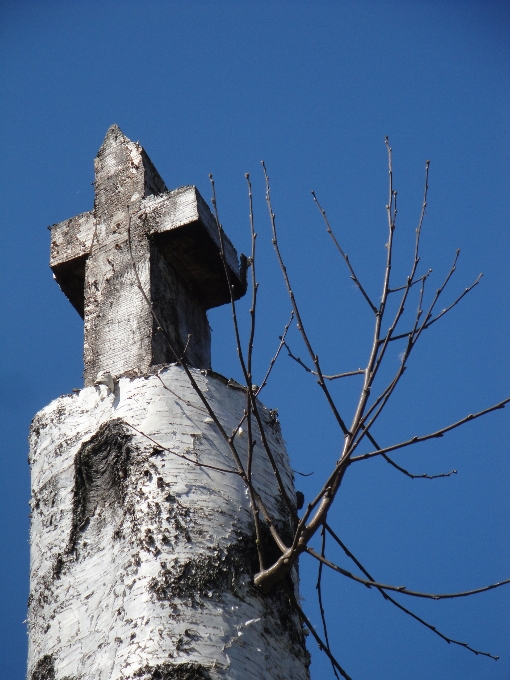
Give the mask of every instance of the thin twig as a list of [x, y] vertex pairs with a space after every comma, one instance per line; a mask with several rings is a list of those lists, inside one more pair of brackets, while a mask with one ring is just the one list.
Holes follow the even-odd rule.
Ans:
[[312, 476], [314, 473], [314, 471], [313, 471], [309, 473], [303, 473], [299, 471], [293, 469], [293, 471], [294, 473], [300, 475], [298, 476], [307, 477]]
[[462, 419], [433, 433], [428, 434], [420, 437], [416, 436], [403, 442], [375, 451], [350, 458], [350, 462], [352, 463], [386, 453], [431, 439], [441, 437], [446, 433], [466, 423], [493, 411], [504, 408], [506, 404], [510, 402], [510, 397], [495, 405], [474, 414], [470, 414]]
[[459, 297], [450, 305], [446, 308], [442, 310], [440, 314], [424, 325], [424, 329], [428, 328], [437, 321], [459, 303], [461, 299], [471, 291], [478, 284], [480, 280], [484, 273], [480, 273], [475, 281], [471, 286], [467, 287]]
[[[440, 296], [443, 292], [456, 270], [456, 264], [460, 253], [460, 249], [457, 249], [453, 264], [444, 282], [437, 290], [422, 324], [416, 332], [415, 328], [411, 335], [411, 339], [413, 346], [417, 342], [426, 325], [429, 321], [432, 315], [435, 306]], [[463, 297], [464, 293], [461, 297]]]
[[[496, 660], [500, 657], [491, 654], [487, 652], [483, 652], [475, 649], [467, 644], [448, 637], [439, 631], [437, 628], [418, 616], [402, 605], [383, 590], [378, 588], [379, 591], [385, 599], [426, 627], [448, 643], [454, 644], [463, 647], [477, 655], [485, 656]], [[370, 580], [373, 580], [371, 575], [348, 549], [331, 528], [326, 524], [326, 529], [346, 554]]]
[[186, 355], [186, 352], [188, 347], [191, 340], [192, 335], [190, 334], [188, 334], [187, 340], [181, 356], [181, 360], [179, 361], [183, 362], [182, 361]]
[[[305, 369], [305, 371], [313, 375], [318, 376], [318, 373], [309, 368], [300, 358], [295, 356], [292, 352], [288, 344], [285, 341], [283, 344], [287, 350], [289, 358], [290, 357]], [[356, 375], [365, 374], [365, 369], [359, 369], [354, 371], [333, 375], [327, 375], [323, 374], [322, 378], [329, 380], [333, 380]]]
[[366, 300], [373, 312], [376, 314], [378, 310], [377, 309], [362, 286], [354, 271], [347, 254], [343, 251], [332, 230], [329, 223], [326, 212], [322, 207], [318, 200], [314, 191], [311, 191], [314, 201], [321, 213], [325, 223], [327, 231], [330, 235], [334, 243], [347, 265], [351, 274], [351, 278], [355, 283]]
[[[449, 274], [445, 283], [436, 293], [436, 297], [433, 302], [424, 322], [420, 328], [420, 335], [423, 330], [428, 329], [431, 325], [440, 319], [461, 301], [480, 281], [483, 275], [481, 272], [475, 281], [461, 293], [455, 301], [446, 308], [441, 311], [437, 316], [431, 319], [430, 318], [434, 306], [445, 285], [455, 270], [455, 263]], [[379, 342], [382, 343], [388, 342], [387, 343], [402, 339], [411, 337], [413, 331], [411, 331], [394, 336], [382, 338]], [[460, 250], [458, 250], [455, 260], [456, 262]], [[429, 270], [430, 273], [433, 270]]]
[[[266, 385], [269, 376], [284, 344], [285, 337], [288, 331], [293, 318], [293, 312], [291, 312], [291, 317], [288, 323], [284, 329], [283, 335], [279, 337], [280, 341], [279, 345], [275, 354], [271, 361], [267, 371], [261, 385], [256, 388], [255, 395], [257, 398], [261, 391]], [[235, 428], [232, 433], [232, 437], [235, 437], [240, 428], [244, 423], [247, 417], [247, 411], [245, 410], [242, 417]], [[252, 389], [255, 390], [255, 385], [252, 385]]]
[[252, 359], [254, 342], [256, 319], [256, 308], [258, 285], [256, 278], [255, 260], [256, 250], [256, 241], [257, 235], [254, 229], [253, 200], [252, 202], [252, 188], [248, 172], [245, 176], [248, 188], [249, 208], [249, 213], [251, 240], [251, 254], [250, 261], [252, 277], [252, 302], [250, 310], [251, 324], [247, 355], [247, 372], [251, 379], [252, 376]]
[[[406, 347], [402, 357], [401, 365], [397, 371], [395, 377], [377, 398], [359, 421], [357, 430], [354, 435], [355, 442], [349, 453], [349, 457], [359, 445], [367, 432], [372, 426], [383, 410], [404, 373], [409, 356], [415, 344], [414, 337], [419, 335], [418, 326], [423, 311], [422, 306], [425, 286], [427, 278], [423, 277], [421, 285], [418, 307], [416, 312], [415, 323]], [[373, 373], [375, 375], [382, 361], [383, 354], [387, 346], [387, 342], [382, 349], [375, 367]], [[402, 299], [401, 306], [395, 318], [392, 328], [395, 328], [403, 308], [403, 302], [407, 295], [407, 290]], [[367, 423], [367, 420], [375, 410], [375, 413]], [[392, 329], [389, 330], [387, 338], [391, 335]]]
[[433, 475], [423, 474], [415, 474], [411, 473], [396, 463], [385, 454], [382, 454], [383, 458], [391, 465], [405, 475], [412, 479], [431, 479], [443, 478], [448, 477], [454, 474], [457, 474], [457, 470], [454, 469], [449, 472], [445, 473], [441, 473]]
[[392, 148], [389, 145], [388, 137], [385, 137], [385, 143], [387, 148], [388, 156], [389, 190], [389, 198], [386, 207], [389, 232], [389, 238], [386, 245], [387, 251], [387, 261], [384, 280], [383, 292], [378, 312], [382, 316], [384, 313], [388, 295], [390, 281], [390, 277], [392, 265], [393, 239], [396, 223], [397, 207], [396, 209], [397, 192], [393, 190]]
[[[256, 308], [258, 284], [256, 280], [255, 258], [256, 244], [256, 234], [254, 230], [254, 225], [252, 195], [251, 186], [248, 173], [245, 174], [248, 187], [250, 229], [251, 237], [251, 255], [250, 259], [252, 278], [252, 302], [250, 311], [251, 319], [251, 324], [247, 355], [247, 375], [250, 381], [247, 386], [248, 391], [247, 396], [247, 425], [248, 445], [247, 476], [249, 483], [252, 484], [252, 472], [254, 445], [252, 429], [252, 395], [248, 392], [252, 392], [252, 360], [256, 321]], [[265, 568], [265, 560], [261, 541], [260, 530], [256, 525], [256, 538], [260, 569]], [[216, 201], [215, 203], [216, 216], [217, 212]], [[258, 523], [258, 512], [256, 512], [257, 516], [257, 525]], [[234, 297], [231, 295], [232, 303]]]
[[267, 383], [267, 381], [275, 363], [282, 349], [285, 344], [285, 339], [288, 332], [290, 326], [294, 317], [294, 313], [292, 310], [289, 321], [284, 328], [283, 336], [279, 336], [280, 343], [274, 356], [271, 360], [267, 371], [262, 382], [258, 388], [256, 394], [257, 398], [263, 388]]
[[[441, 311], [438, 315], [422, 325], [421, 330], [427, 330], [430, 326], [441, 318], [446, 314], [462, 300], [480, 281], [484, 273], [480, 273], [475, 281], [461, 293], [455, 301], [446, 308]], [[388, 338], [381, 338], [380, 343], [389, 342], [391, 342], [405, 338], [409, 338], [411, 335], [411, 331], [399, 334]], [[430, 273], [433, 270], [429, 270]], [[417, 281], [422, 279], [417, 279]]]
[[373, 587], [387, 591], [387, 590], [396, 592], [413, 597], [436, 600], [459, 598], [481, 593], [506, 585], [510, 583], [510, 579], [508, 579], [476, 589], [448, 594], [434, 594], [410, 590], [404, 586], [395, 586], [384, 584], [370, 580], [364, 579], [348, 571], [333, 563], [318, 553], [312, 548], [308, 547], [306, 552], [325, 565], [350, 579], [362, 584], [370, 588]]
[[[386, 244], [387, 254], [383, 283], [383, 288], [380, 305], [376, 315], [373, 340], [370, 355], [366, 369], [363, 387], [350, 430], [350, 436], [346, 438], [339, 463], [342, 463], [350, 457], [352, 444], [358, 435], [374, 381], [381, 363], [385, 347], [379, 352], [379, 342], [381, 327], [385, 312], [390, 286], [390, 280], [392, 261], [393, 240], [397, 210], [396, 203], [397, 192], [393, 190], [392, 150], [389, 144], [388, 136], [385, 140], [388, 157], [388, 188], [389, 196], [386, 208], [388, 224], [388, 240]], [[409, 287], [405, 292], [395, 319], [394, 324], [398, 323], [398, 318], [403, 312], [405, 299], [408, 293]], [[408, 280], [408, 284], [411, 284], [412, 276]], [[337, 463], [337, 472], [340, 467]], [[332, 487], [335, 488], [335, 482]]]
[[[428, 184], [428, 177], [430, 162], [426, 161], [424, 193], [421, 212], [416, 234], [413, 262], [397, 312], [385, 338], [381, 341], [379, 337], [379, 331], [386, 305], [387, 299], [391, 291], [389, 284], [389, 279], [391, 267], [391, 254], [395, 225], [397, 192], [393, 191], [392, 150], [387, 136], [385, 141], [388, 152], [389, 186], [389, 204], [386, 206], [390, 233], [388, 244], [388, 254], [383, 294], [381, 302], [379, 321], [379, 328], [376, 327], [375, 354], [376, 358], [375, 365], [371, 368], [367, 391], [369, 393], [382, 362], [389, 342], [401, 318], [405, 308], [405, 304], [410, 291], [415, 282], [414, 278], [420, 258], [419, 253], [420, 239], [427, 202]], [[372, 420], [372, 424], [384, 407], [404, 372], [407, 359], [413, 347], [412, 343], [408, 341], [408, 345], [401, 366], [394, 379], [371, 408], [368, 413], [364, 413], [366, 398], [362, 409], [358, 409], [359, 416], [356, 427], [351, 428], [354, 434], [353, 441], [358, 440], [353, 449], [346, 455], [350, 456], [363, 437], [365, 431], [358, 437], [361, 427], [380, 401], [384, 399], [382, 406]], [[422, 283], [420, 295], [420, 301], [415, 322], [415, 329], [422, 314], [421, 307], [425, 283], [432, 270], [430, 270], [419, 279]], [[392, 214], [392, 202], [394, 198], [394, 210]], [[408, 340], [412, 339], [411, 334]]]
[[413, 277], [420, 259], [419, 252], [420, 239], [424, 218], [426, 213], [428, 189], [428, 180], [430, 163], [427, 159], [425, 167], [425, 177], [422, 206], [418, 224], [416, 231], [415, 249], [414, 254], [413, 272], [412, 279]]
[[[426, 274], [423, 275], [414, 280], [410, 285], [410, 287], [412, 287], [420, 282], [431, 274], [433, 270], [429, 269]], [[407, 282], [406, 284], [393, 289], [389, 289], [388, 293], [390, 294], [404, 290], [408, 287], [408, 286]]]
[[251, 402], [251, 408], [256, 419], [258, 426], [263, 447], [267, 455], [276, 478], [280, 492], [292, 516], [296, 515], [295, 507], [289, 497], [282, 480], [281, 475], [268, 442], [259, 411], [255, 396], [253, 392], [253, 387], [251, 377], [248, 372], [244, 359], [239, 330], [235, 302], [233, 294], [233, 287], [230, 283], [230, 276], [224, 251], [223, 230], [221, 223], [219, 221], [216, 198], [214, 180], [212, 174], [209, 175], [213, 194], [212, 200], [219, 238], [220, 244], [220, 253], [230, 291], [231, 307], [232, 316], [239, 360], [244, 377], [247, 385], [248, 397]]
[[[396, 463], [385, 454], [382, 454], [383, 457], [387, 462], [405, 475], [412, 479], [416, 479], [420, 478], [427, 479], [434, 479], [448, 477], [454, 474], [457, 474], [457, 470], [452, 470], [447, 473], [442, 473], [434, 475], [422, 474], [419, 475], [411, 473], [407, 470]], [[367, 429], [366, 436], [376, 449], [380, 450], [381, 448]], [[364, 425], [362, 427], [366, 429]]]
[[272, 209], [269, 179], [264, 161], [261, 162], [263, 168], [266, 185], [266, 200], [268, 207], [272, 232], [272, 241], [284, 279], [289, 297], [296, 317], [298, 327], [313, 362], [318, 375], [318, 381], [325, 395], [329, 405], [344, 435], [348, 435], [348, 430], [324, 382], [324, 379], [320, 368], [319, 359], [313, 350], [304, 327], [294, 294], [290, 284], [290, 280], [280, 252], [277, 237], [275, 214]]
[[293, 607], [294, 607], [302, 621], [306, 626], [318, 644], [320, 650], [324, 652], [334, 666], [345, 680], [352, 680], [340, 665], [331, 652], [321, 639], [315, 630], [313, 626], [298, 603], [294, 595], [291, 590], [283, 580], [282, 585]]
[[[251, 425], [252, 387], [251, 380], [251, 376], [246, 368], [243, 355], [237, 318], [236, 309], [233, 291], [234, 287], [231, 282], [229, 270], [224, 252], [223, 229], [219, 221], [214, 180], [212, 174], [209, 175], [213, 195], [212, 200], [220, 244], [220, 252], [230, 296], [231, 310], [237, 346], [238, 357], [247, 383], [247, 391], [248, 409], [247, 413], [248, 425], [248, 455], [246, 476], [246, 480], [255, 529], [256, 539], [256, 546], [258, 554], [260, 569], [264, 570], [265, 562], [263, 551], [263, 544], [259, 519], [259, 509], [255, 497], [254, 488], [252, 482], [251, 474], [253, 450], [253, 441]], [[254, 323], [252, 320], [252, 335], [254, 332]], [[253, 236], [252, 238], [252, 250], [254, 247]], [[256, 288], [252, 294], [256, 297]]]
[[[321, 560], [319, 564], [317, 582], [316, 586], [321, 617], [327, 649], [330, 650], [330, 647], [328, 634], [325, 613], [322, 598], [322, 583], [323, 563]], [[322, 527], [321, 532], [322, 541], [321, 542], [321, 554], [323, 558], [325, 556], [326, 540], [326, 532], [324, 527]], [[340, 680], [334, 664], [332, 664], [333, 672], [336, 678]]]

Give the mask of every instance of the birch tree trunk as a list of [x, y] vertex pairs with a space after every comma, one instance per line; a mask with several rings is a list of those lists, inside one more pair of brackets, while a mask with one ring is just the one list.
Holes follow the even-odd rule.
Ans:
[[[281, 587], [262, 597], [252, 584], [258, 566], [253, 523], [246, 488], [235, 470], [233, 458], [179, 365], [170, 365], [158, 375], [120, 379], [113, 394], [104, 384], [59, 398], [37, 414], [30, 430], [30, 459], [32, 475], [31, 574], [28, 677], [32, 680], [79, 680], [176, 679], [308, 680], [308, 659], [301, 625]], [[227, 432], [237, 427], [246, 406], [246, 393], [214, 373], [192, 369], [195, 378]], [[294, 528], [278, 493], [270, 463], [258, 443], [253, 468], [254, 484], [284, 537], [291, 536]], [[295, 499], [292, 473], [275, 414], [260, 405], [266, 433], [290, 498]], [[246, 462], [246, 435], [236, 435], [236, 442]], [[289, 584], [297, 595], [298, 577], [294, 569]], [[264, 546], [269, 555], [275, 551], [270, 538]]]

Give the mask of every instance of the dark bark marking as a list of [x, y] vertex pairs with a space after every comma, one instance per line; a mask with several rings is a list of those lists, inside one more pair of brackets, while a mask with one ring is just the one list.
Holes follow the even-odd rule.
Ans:
[[81, 532], [85, 530], [90, 519], [99, 508], [114, 508], [123, 505], [126, 494], [126, 479], [129, 474], [132, 454], [129, 444], [132, 437], [120, 420], [111, 420], [101, 426], [97, 433], [81, 446], [75, 457], [75, 471], [72, 526], [69, 543], [68, 553], [74, 552]]
[[30, 676], [30, 680], [55, 680], [55, 672], [53, 655], [46, 655], [39, 659]]
[[255, 549], [254, 537], [241, 535], [238, 541], [223, 548], [219, 546], [170, 570], [166, 568], [166, 563], [162, 563], [161, 577], [152, 579], [149, 587], [159, 600], [168, 600], [174, 597], [189, 598], [199, 601], [210, 592], [217, 594], [227, 589], [235, 593], [242, 574], [255, 574], [257, 567], [257, 553]]
[[168, 662], [160, 665], [152, 666], [147, 665], [137, 671], [133, 677], [145, 680], [210, 680], [211, 676], [205, 667], [200, 664], [191, 663], [179, 664], [173, 664]]
[[[30, 680], [55, 680], [56, 677], [55, 672], [53, 655], [44, 655], [37, 663], [30, 675]], [[72, 676], [67, 676], [61, 680], [75, 680]]]
[[[151, 580], [149, 587], [159, 601], [171, 601], [175, 598], [191, 599], [197, 606], [201, 605], [204, 599], [221, 599], [221, 593], [227, 590], [244, 599], [246, 585], [242, 584], [241, 576], [248, 575], [252, 578], [259, 568], [255, 534], [250, 535], [241, 534], [237, 541], [223, 548], [219, 546], [181, 565], [172, 564], [172, 570], [168, 569], [165, 561], [161, 563], [162, 569], [159, 576]], [[277, 585], [264, 597], [253, 585], [248, 585], [251, 595], [261, 600], [264, 604], [266, 615], [278, 617], [280, 631], [285, 631], [294, 649], [294, 653], [299, 656], [307, 654], [303, 629], [283, 589]], [[261, 522], [262, 538], [268, 559], [275, 559], [281, 555], [267, 527]], [[288, 588], [295, 591], [296, 587], [289, 575], [286, 582]], [[283, 526], [279, 535], [286, 535]], [[291, 536], [287, 527], [287, 533]]]

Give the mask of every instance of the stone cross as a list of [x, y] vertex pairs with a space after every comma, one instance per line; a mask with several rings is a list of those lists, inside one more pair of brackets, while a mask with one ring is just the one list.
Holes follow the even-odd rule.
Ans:
[[[115, 124], [108, 131], [95, 160], [95, 208], [51, 227], [51, 268], [58, 284], [84, 320], [84, 385], [92, 385], [101, 371], [108, 372], [114, 377], [146, 374], [151, 366], [178, 361], [184, 354], [188, 363], [197, 368], [210, 368], [210, 331], [205, 310], [230, 302], [230, 295], [225, 268], [220, 255], [220, 240], [216, 223], [207, 205], [193, 185], [169, 191], [142, 147], [128, 139]], [[236, 300], [246, 291], [245, 258], [241, 255], [241, 269], [233, 245], [223, 233], [223, 244], [229, 279]], [[148, 299], [181, 357], [176, 357], [170, 349], [147, 303]], [[139, 281], [147, 298], [141, 293]]]

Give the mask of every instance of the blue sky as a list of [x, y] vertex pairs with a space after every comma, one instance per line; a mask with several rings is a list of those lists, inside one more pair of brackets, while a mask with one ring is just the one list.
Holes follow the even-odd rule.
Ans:
[[[169, 188], [194, 183], [209, 201], [208, 172], [215, 174], [221, 221], [239, 252], [250, 249], [244, 172], [252, 173], [259, 247], [260, 312], [255, 361], [256, 375], [263, 375], [291, 310], [271, 247], [260, 160], [268, 164], [282, 251], [313, 343], [328, 374], [357, 368], [366, 360], [371, 334], [370, 314], [328, 238], [309, 192], [314, 188], [366, 288], [376, 300], [380, 294], [386, 243], [387, 170], [384, 137], [390, 135], [399, 201], [395, 282], [404, 282], [421, 204], [425, 160], [431, 160], [429, 201], [423, 237], [422, 271], [433, 267], [432, 292], [448, 270], [457, 248], [462, 248], [458, 268], [444, 301], [448, 304], [483, 271], [483, 281], [444, 320], [427, 331], [385, 416], [372, 434], [385, 445], [437, 428], [509, 396], [509, 290], [510, 8], [506, 2], [266, 2], [52, 1], [0, 2], [2, 190], [0, 273], [2, 279], [0, 511], [0, 591], [2, 672], [12, 680], [24, 678], [26, 654], [25, 616], [28, 591], [28, 502], [30, 490], [26, 438], [31, 417], [49, 401], [82, 385], [82, 321], [53, 281], [49, 267], [49, 235], [46, 226], [93, 208], [93, 159], [110, 124], [117, 123], [129, 138], [141, 141]], [[458, 470], [457, 476], [435, 480], [410, 480], [379, 460], [358, 465], [348, 476], [329, 523], [379, 581], [439, 592], [473, 588], [510, 577], [508, 410], [501, 410], [436, 442], [395, 454], [396, 461], [419, 473]], [[510, 678], [510, 588], [451, 602], [402, 601], [448, 635], [501, 656], [497, 663], [447, 644], [383, 601], [379, 594], [329, 573], [324, 581], [332, 649], [354, 680], [499, 679]], [[337, 458], [341, 437], [313, 379], [282, 353], [262, 401], [278, 408], [293, 467], [312, 476], [296, 479], [309, 500]], [[213, 310], [213, 368], [239, 380], [228, 309]], [[303, 606], [320, 631], [315, 594], [316, 565], [305, 558], [301, 566]], [[351, 415], [360, 382], [355, 377], [332, 388], [343, 413]], [[329, 665], [311, 641], [313, 680], [333, 678]], [[305, 353], [295, 329], [288, 336], [293, 350], [303, 358]], [[398, 347], [388, 357], [388, 375], [398, 367]], [[333, 551], [333, 557], [348, 569], [352, 565]], [[240, 315], [247, 320], [247, 303], [241, 303]]]

